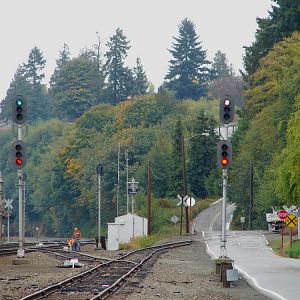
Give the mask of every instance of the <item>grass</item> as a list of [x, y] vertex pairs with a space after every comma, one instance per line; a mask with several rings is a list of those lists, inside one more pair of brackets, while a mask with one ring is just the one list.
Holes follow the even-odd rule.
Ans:
[[290, 244], [290, 237], [288, 236], [284, 236], [283, 245], [282, 244], [282, 240], [281, 236], [278, 236], [278, 238], [269, 241], [269, 245], [277, 255], [284, 257], [294, 258], [296, 259], [300, 258], [300, 241], [298, 240], [293, 241], [292, 246]]
[[136, 237], [131, 239], [129, 243], [120, 243], [119, 247], [121, 251], [122, 250], [131, 249], [136, 249], [148, 247], [152, 246], [154, 244], [160, 240], [166, 237], [165, 235], [156, 234], [152, 234], [152, 235], [140, 237]]
[[298, 240], [293, 242], [292, 247], [289, 247], [286, 252], [287, 252], [288, 257], [293, 258], [294, 258], [298, 259], [300, 256], [300, 241]]

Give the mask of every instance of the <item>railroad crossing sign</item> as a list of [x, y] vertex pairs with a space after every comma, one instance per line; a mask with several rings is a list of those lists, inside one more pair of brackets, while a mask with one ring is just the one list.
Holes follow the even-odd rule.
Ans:
[[195, 204], [195, 199], [193, 197], [189, 197], [186, 199], [186, 203], [188, 207], [196, 205]]
[[283, 210], [279, 210], [277, 214], [278, 216], [281, 220], [285, 220], [288, 214], [288, 212], [286, 210], [282, 209]]
[[185, 200], [185, 197], [182, 201], [182, 198], [180, 194], [178, 194], [177, 197], [180, 201], [177, 203], [177, 206], [181, 206], [182, 203], [186, 208], [187, 204]]
[[285, 220], [285, 224], [290, 228], [294, 228], [298, 223], [298, 221], [296, 215], [291, 213], [292, 214], [288, 214]]
[[13, 206], [12, 205], [13, 199], [4, 199], [4, 207], [8, 209], [8, 210], [12, 210]]

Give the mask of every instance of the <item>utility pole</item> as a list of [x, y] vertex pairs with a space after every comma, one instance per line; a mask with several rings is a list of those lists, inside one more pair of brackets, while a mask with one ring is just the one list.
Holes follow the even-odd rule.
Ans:
[[98, 164], [96, 168], [96, 172], [98, 179], [98, 243], [97, 247], [100, 248], [101, 248], [101, 176], [103, 176], [103, 168], [102, 164]]
[[[182, 161], [183, 167], [182, 165], [183, 173], [183, 194], [184, 192], [183, 199], [187, 194], [187, 188], [186, 171], [186, 167], [185, 150], [185, 142], [183, 134], [182, 137]], [[185, 210], [186, 228], [186, 233], [189, 233], [189, 221], [188, 212], [188, 208], [189, 207], [185, 206]], [[183, 200], [182, 202], [182, 207], [183, 205]]]
[[253, 200], [253, 176], [254, 170], [253, 163], [251, 163], [250, 168], [250, 194], [249, 203], [248, 220], [248, 230], [252, 230], [252, 218]]
[[126, 148], [125, 152], [126, 164], [126, 197], [127, 211], [127, 215], [129, 212], [129, 197], [128, 182], [129, 178], [128, 173], [128, 151]]
[[148, 176], [147, 193], [147, 221], [148, 219], [147, 234], [150, 235], [151, 233], [151, 173], [150, 162], [148, 165]]
[[118, 170], [117, 174], [118, 172], [117, 177], [117, 218], [119, 215], [119, 193], [120, 177], [120, 141], [118, 144]]

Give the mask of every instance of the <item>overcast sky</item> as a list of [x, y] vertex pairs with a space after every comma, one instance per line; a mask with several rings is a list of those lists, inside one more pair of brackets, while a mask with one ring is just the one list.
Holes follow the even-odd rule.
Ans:
[[128, 53], [127, 65], [131, 67], [135, 64], [136, 58], [140, 57], [149, 80], [154, 83], [156, 89], [161, 83], [168, 70], [168, 62], [171, 57], [167, 49], [171, 47], [174, 36], [178, 37], [178, 24], [186, 17], [195, 23], [196, 31], [209, 59], [213, 58], [216, 51], [220, 50], [226, 54], [229, 62], [233, 64], [235, 70], [242, 69], [243, 46], [250, 45], [254, 40], [255, 32], [257, 28], [256, 17], [266, 17], [271, 8], [272, 0], [117, 0], [8, 0], [0, 2], [0, 27], [1, 37], [0, 74], [0, 100], [4, 98], [18, 65], [27, 61], [30, 50], [35, 46], [41, 50], [47, 62], [45, 70], [47, 84], [56, 64], [56, 59], [65, 42], [69, 45], [72, 57], [77, 56], [81, 49], [86, 47], [90, 48], [97, 41], [96, 32], [99, 32], [103, 45], [107, 42], [108, 38], [114, 34], [117, 27], [121, 28], [130, 42], [131, 48]]

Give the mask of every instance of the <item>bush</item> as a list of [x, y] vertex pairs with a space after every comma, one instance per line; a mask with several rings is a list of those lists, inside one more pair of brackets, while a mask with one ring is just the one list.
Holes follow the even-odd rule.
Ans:
[[300, 241], [295, 241], [297, 242], [294, 242], [292, 246], [286, 251], [287, 255], [291, 258], [299, 258], [300, 256]]

